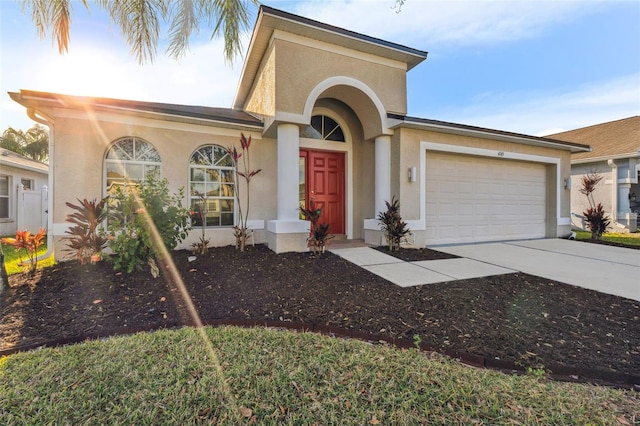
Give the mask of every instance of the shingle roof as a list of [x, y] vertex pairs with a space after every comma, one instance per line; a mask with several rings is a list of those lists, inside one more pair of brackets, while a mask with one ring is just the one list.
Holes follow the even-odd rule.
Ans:
[[581, 152], [589, 150], [589, 146], [585, 144], [564, 141], [549, 137], [541, 137], [487, 128], [423, 118], [405, 116], [394, 114], [387, 114], [390, 119], [398, 120], [398, 124], [391, 128], [402, 127], [425, 129], [431, 129], [447, 133], [469, 135], [532, 145], [552, 147], [567, 150], [573, 152]]
[[22, 169], [35, 171], [40, 172], [47, 174], [49, 169], [48, 165], [34, 160], [9, 150], [4, 149], [0, 149], [0, 165], [10, 166]]
[[252, 126], [262, 127], [262, 121], [243, 111], [227, 108], [223, 108], [149, 102], [108, 98], [86, 97], [25, 90], [21, 90], [20, 93], [10, 93], [11, 98], [25, 106], [32, 102], [47, 102], [57, 104], [57, 106], [73, 108], [80, 106], [84, 108], [88, 106], [96, 108], [115, 109], [159, 114], [177, 117], [190, 118]]
[[592, 148], [592, 152], [576, 153], [572, 154], [572, 162], [585, 162], [589, 160], [617, 158], [622, 158], [631, 156], [635, 157], [639, 155], [640, 147], [640, 116], [636, 116], [627, 118], [586, 127], [547, 136], [561, 140], [589, 144]]

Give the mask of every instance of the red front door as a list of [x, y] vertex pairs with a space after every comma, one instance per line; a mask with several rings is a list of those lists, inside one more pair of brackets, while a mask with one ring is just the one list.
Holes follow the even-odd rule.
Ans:
[[305, 158], [306, 168], [305, 173], [306, 187], [305, 196], [307, 209], [309, 200], [314, 200], [316, 208], [322, 208], [320, 223], [329, 223], [329, 234], [345, 234], [345, 168], [344, 153], [306, 150], [301, 150], [301, 157]]

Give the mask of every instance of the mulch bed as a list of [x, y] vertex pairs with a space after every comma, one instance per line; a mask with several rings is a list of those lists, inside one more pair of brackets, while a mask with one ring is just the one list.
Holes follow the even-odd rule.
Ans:
[[[170, 273], [163, 263], [161, 277], [154, 279], [147, 270], [131, 274], [115, 273], [108, 262], [82, 266], [75, 261], [64, 262], [39, 272], [33, 279], [20, 274], [10, 277], [9, 286], [0, 295], [0, 351], [7, 353], [40, 345], [76, 341], [91, 337], [195, 324], [180, 281], [190, 296], [197, 313], [204, 323], [278, 324], [390, 341], [410, 347], [418, 335], [425, 346], [481, 365], [521, 369], [542, 367], [558, 374], [629, 385], [640, 384], [640, 302], [600, 293], [521, 273], [433, 284], [410, 288], [400, 288], [330, 253], [314, 258], [307, 253], [276, 254], [260, 244], [242, 253], [231, 247], [211, 249], [209, 254], [189, 263], [190, 251], [175, 251], [173, 257], [180, 279]], [[439, 259], [445, 254], [427, 249], [415, 250], [403, 249], [399, 255], [412, 260]]]

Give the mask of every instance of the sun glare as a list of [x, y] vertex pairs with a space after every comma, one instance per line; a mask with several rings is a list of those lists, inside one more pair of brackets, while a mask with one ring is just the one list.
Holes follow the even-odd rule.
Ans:
[[[130, 98], [136, 94], [131, 92], [131, 88], [127, 78], [127, 64], [115, 58], [108, 52], [103, 52], [93, 49], [79, 49], [63, 56], [53, 52], [46, 60], [36, 76], [37, 86], [48, 92], [86, 96], [113, 97], [123, 97]], [[130, 93], [124, 97], [126, 92]]]

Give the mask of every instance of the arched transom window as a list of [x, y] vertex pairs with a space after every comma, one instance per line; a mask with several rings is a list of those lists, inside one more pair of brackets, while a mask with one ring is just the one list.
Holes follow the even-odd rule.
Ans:
[[190, 158], [189, 182], [190, 188], [189, 195], [190, 207], [193, 226], [217, 227], [234, 226], [235, 201], [235, 173], [233, 162], [226, 149], [216, 145], [209, 145], [199, 148]]
[[325, 115], [316, 115], [311, 118], [311, 125], [303, 129], [300, 136], [306, 138], [325, 140], [341, 142], [345, 142], [345, 136], [343, 131], [339, 124], [333, 119]]
[[118, 187], [122, 188], [126, 186], [127, 182], [134, 182], [143, 181], [152, 174], [159, 178], [161, 177], [161, 160], [159, 154], [153, 145], [148, 142], [138, 138], [124, 138], [115, 142], [108, 151], [105, 160], [106, 182], [106, 194], [112, 194]]

